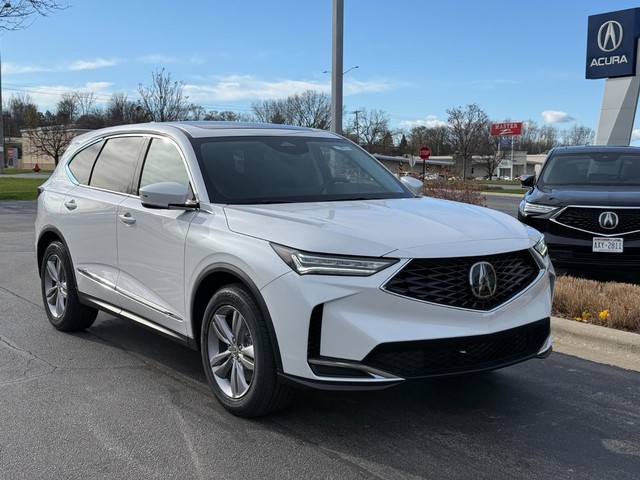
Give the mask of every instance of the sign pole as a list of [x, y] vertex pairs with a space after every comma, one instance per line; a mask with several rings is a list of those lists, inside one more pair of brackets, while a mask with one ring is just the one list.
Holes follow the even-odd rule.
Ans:
[[426, 160], [430, 157], [431, 151], [429, 147], [425, 146], [421, 146], [419, 150], [419, 155], [422, 160], [423, 164], [423, 175], [422, 173], [423, 183], [426, 178]]

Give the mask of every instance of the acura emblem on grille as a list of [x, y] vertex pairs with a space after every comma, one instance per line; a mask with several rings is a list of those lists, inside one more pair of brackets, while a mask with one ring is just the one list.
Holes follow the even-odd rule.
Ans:
[[486, 299], [491, 297], [495, 293], [497, 286], [497, 276], [494, 268], [490, 263], [484, 261], [473, 264], [469, 271], [469, 285], [474, 296], [479, 299]]
[[614, 229], [618, 226], [619, 220], [617, 214], [613, 212], [606, 211], [600, 214], [599, 219], [599, 224], [603, 229], [607, 229], [609, 230]]

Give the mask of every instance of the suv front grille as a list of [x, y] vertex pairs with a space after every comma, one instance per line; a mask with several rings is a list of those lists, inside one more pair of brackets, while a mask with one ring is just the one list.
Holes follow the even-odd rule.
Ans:
[[[567, 227], [583, 230], [594, 234], [611, 235], [619, 235], [633, 232], [640, 231], [640, 209], [634, 208], [596, 208], [568, 207], [555, 218], [556, 222]], [[600, 226], [599, 221], [599, 216], [605, 212], [614, 212], [618, 217], [619, 221], [617, 227], [613, 229], [605, 229]]]
[[[538, 276], [540, 268], [528, 250], [486, 256], [450, 258], [413, 259], [384, 286], [385, 290], [405, 297], [448, 306], [485, 311], [490, 310], [507, 301], [526, 289]], [[496, 271], [497, 287], [494, 295], [486, 299], [479, 299], [473, 295], [469, 281], [469, 273], [471, 266], [480, 261], [489, 262]]]
[[363, 361], [364, 364], [404, 378], [428, 377], [494, 369], [520, 362], [537, 355], [550, 334], [550, 320], [547, 318], [534, 323], [494, 334], [433, 340], [381, 344], [372, 350]]

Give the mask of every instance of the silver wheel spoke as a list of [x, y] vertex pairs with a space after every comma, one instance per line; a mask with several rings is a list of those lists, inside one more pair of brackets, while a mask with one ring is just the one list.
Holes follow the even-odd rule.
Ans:
[[56, 303], [55, 305], [57, 314], [61, 314], [64, 310], [66, 303], [66, 299], [64, 295], [60, 289], [58, 289], [58, 294], [56, 299]]
[[50, 258], [47, 262], [47, 272], [50, 278], [54, 283], [57, 281], [58, 277], [58, 272], [56, 264], [56, 257], [50, 257]]
[[243, 395], [248, 389], [249, 385], [246, 381], [244, 374], [244, 370], [239, 362], [234, 362], [233, 368], [231, 374], [231, 384], [232, 396], [236, 398]]
[[210, 364], [212, 368], [213, 368], [221, 364], [229, 358], [231, 354], [228, 350], [225, 351], [220, 353], [210, 358]]
[[222, 363], [219, 367], [212, 370], [215, 376], [219, 377], [221, 379], [226, 379], [228, 375], [230, 370], [232, 369], [234, 362], [232, 357], [229, 357], [226, 362]]
[[253, 372], [255, 368], [254, 348], [253, 345], [248, 345], [250, 346], [243, 347], [239, 356], [239, 359], [245, 367], [249, 370]]
[[232, 342], [233, 335], [226, 321], [226, 315], [223, 313], [216, 313], [214, 316], [214, 322], [213, 326], [217, 336], [222, 341], [228, 345], [230, 345]]
[[58, 290], [57, 286], [50, 287], [52, 288], [47, 289], [46, 294], [47, 301], [50, 305], [54, 305], [55, 304], [55, 300], [57, 297]]
[[243, 354], [239, 354], [239, 360], [244, 367], [250, 371], [254, 371], [254, 359]]
[[63, 282], [65, 281], [64, 270], [63, 271], [62, 261], [59, 259], [57, 259], [57, 272], [56, 281]]
[[244, 319], [242, 315], [235, 309], [232, 316], [232, 329], [233, 335], [236, 339], [240, 339], [240, 334], [244, 326]]

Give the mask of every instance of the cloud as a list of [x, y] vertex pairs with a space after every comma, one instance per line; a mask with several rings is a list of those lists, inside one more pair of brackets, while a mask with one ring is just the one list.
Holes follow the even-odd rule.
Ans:
[[[306, 90], [312, 90], [329, 93], [331, 89], [330, 81], [297, 80], [285, 79], [274, 81], [261, 80], [251, 75], [231, 75], [224, 77], [218, 77], [214, 83], [197, 85], [193, 84], [185, 85], [185, 94], [189, 95], [190, 101], [199, 102], [253, 100], [260, 100], [284, 98], [293, 94], [300, 93]], [[372, 81], [360, 81], [353, 79], [345, 80], [343, 90], [345, 95], [354, 95], [360, 93], [372, 93], [385, 91], [390, 89], [394, 86], [388, 82], [376, 80]]]
[[138, 58], [138, 61], [144, 63], [162, 64], [167, 63], [172, 63], [175, 61], [173, 57], [170, 57], [158, 54], [152, 54], [144, 56]]
[[21, 65], [15, 64], [8, 62], [2, 62], [2, 72], [4, 75], [17, 74], [35, 73], [51, 71], [52, 70], [38, 65]]
[[28, 93], [40, 111], [55, 111], [57, 104], [64, 94], [87, 91], [93, 93], [96, 101], [96, 105], [102, 105], [107, 102], [112, 93], [110, 88], [114, 85], [109, 82], [89, 82], [81, 86], [49, 85], [34, 86], [19, 90]]
[[108, 67], [114, 66], [120, 63], [120, 61], [115, 59], [105, 59], [99, 58], [92, 60], [84, 60], [76, 61], [66, 67], [62, 67], [61, 70], [69, 70], [73, 71], [90, 70]]
[[631, 144], [636, 146], [640, 145], [640, 129], [635, 129], [632, 131], [631, 140]]
[[434, 128], [448, 125], [446, 121], [438, 120], [435, 116], [431, 115], [426, 117], [426, 119], [409, 120], [400, 122], [401, 127], [411, 128], [423, 126], [429, 128]]
[[576, 119], [565, 112], [553, 110], [546, 110], [540, 113], [545, 123], [559, 123], [570, 122]]
[[2, 73], [6, 75], [13, 74], [27, 74], [32, 73], [55, 72], [77, 71], [92, 70], [114, 66], [122, 62], [116, 59], [105, 59], [99, 58], [92, 60], [80, 60], [67, 64], [61, 64], [53, 67], [38, 65], [20, 65], [7, 62], [2, 64]]

